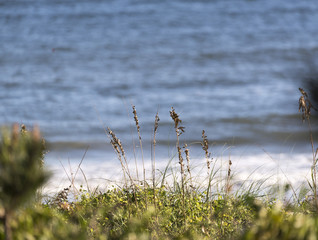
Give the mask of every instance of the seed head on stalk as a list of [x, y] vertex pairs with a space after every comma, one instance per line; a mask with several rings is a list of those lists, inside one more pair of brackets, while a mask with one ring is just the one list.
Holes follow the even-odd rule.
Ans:
[[181, 126], [178, 125], [181, 124], [182, 120], [180, 119], [178, 114], [175, 111], [173, 107], [172, 106], [170, 113], [170, 115], [173, 120], [175, 124], [175, 126], [174, 127], [178, 137], [179, 136], [184, 132], [185, 127]]
[[206, 134], [205, 136], [205, 132], [206, 131], [202, 130], [202, 143], [201, 141], [202, 149], [204, 150], [207, 163], [207, 167], [209, 171], [210, 169], [210, 157], [211, 155], [208, 150], [209, 148], [209, 144]]
[[302, 120], [304, 121], [305, 119], [309, 120], [311, 115], [311, 110], [312, 108], [317, 111], [317, 110], [313, 105], [310, 100], [309, 101], [308, 94], [301, 88], [299, 88], [299, 92], [300, 91], [302, 95], [299, 99], [299, 112], [302, 112]]

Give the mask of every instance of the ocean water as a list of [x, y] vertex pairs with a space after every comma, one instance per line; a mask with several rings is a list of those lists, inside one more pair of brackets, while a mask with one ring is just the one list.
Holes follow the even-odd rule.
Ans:
[[[252, 169], [269, 162], [268, 172], [273, 173], [272, 163], [276, 162], [274, 169], [285, 167], [284, 172], [291, 173], [297, 168], [302, 175], [308, 174], [311, 158], [311, 149], [307, 125], [302, 122], [298, 111], [299, 87], [305, 88], [313, 98], [317, 98], [316, 91], [309, 86], [317, 84], [318, 28], [318, 5], [316, 0], [296, 1], [257, 0], [197, 1], [178, 0], [168, 1], [125, 0], [103, 1], [97, 0], [83, 1], [43, 1], [22, 0], [18, 1], [0, 1], [0, 125], [5, 126], [14, 122], [26, 124], [30, 129], [34, 124], [39, 125], [46, 140], [49, 151], [46, 160], [51, 167], [56, 169], [69, 161], [79, 163], [88, 147], [84, 161], [90, 177], [100, 174], [112, 178], [101, 166], [107, 165], [111, 172], [118, 160], [103, 129], [108, 126], [116, 133], [123, 143], [130, 161], [141, 156], [131, 106], [136, 106], [141, 129], [145, 159], [151, 159], [151, 141], [155, 116], [158, 111], [160, 119], [157, 137], [156, 161], [160, 165], [175, 155], [175, 134], [169, 112], [172, 106], [180, 116], [186, 132], [181, 135], [181, 142], [188, 142], [193, 159], [204, 159], [200, 144], [203, 129], [211, 144], [210, 150], [214, 159], [231, 158], [240, 173], [249, 165]], [[315, 138], [318, 132], [317, 116], [312, 116], [312, 130]]]

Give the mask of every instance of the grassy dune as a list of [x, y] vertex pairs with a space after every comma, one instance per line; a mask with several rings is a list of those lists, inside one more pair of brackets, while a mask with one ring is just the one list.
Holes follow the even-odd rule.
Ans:
[[[170, 161], [177, 161], [179, 168], [168, 173], [168, 167], [162, 171], [156, 170], [156, 135], [160, 121], [158, 113], [155, 117], [152, 145], [152, 178], [146, 178], [145, 163], [142, 155], [142, 174], [133, 174], [135, 170], [128, 167], [125, 151], [120, 140], [110, 128], [105, 129], [122, 168], [123, 185], [109, 186], [108, 190], [101, 192], [97, 189], [76, 188], [72, 178], [68, 188], [63, 189], [54, 196], [46, 197], [41, 193], [41, 187], [49, 177], [43, 165], [45, 146], [37, 128], [29, 131], [16, 125], [9, 131], [3, 131], [0, 147], [0, 195], [1, 203], [0, 214], [1, 220], [0, 239], [153, 239], [318, 239], [318, 208], [316, 167], [317, 163], [317, 152], [311, 135], [308, 141], [312, 144], [313, 158], [310, 181], [300, 191], [296, 191], [290, 183], [284, 186], [273, 186], [265, 191], [262, 187], [263, 182], [253, 182], [235, 186], [232, 180], [231, 159], [227, 163], [226, 169], [222, 174], [210, 155], [208, 138], [203, 130], [201, 145], [206, 162], [199, 181], [190, 164], [189, 146], [180, 144], [180, 140], [185, 129], [182, 125], [182, 120], [172, 107], [170, 114], [174, 126], [176, 142], [176, 158]], [[300, 88], [299, 109], [311, 132], [310, 111], [314, 108], [305, 92]], [[137, 113], [133, 105], [133, 111], [140, 148], [142, 153], [142, 139]]]

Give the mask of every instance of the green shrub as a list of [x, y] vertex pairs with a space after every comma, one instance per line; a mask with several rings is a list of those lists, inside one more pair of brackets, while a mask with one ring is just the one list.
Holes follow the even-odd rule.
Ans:
[[241, 240], [282, 240], [286, 239], [301, 240], [314, 240], [318, 239], [318, 217], [307, 214], [294, 212], [286, 212], [284, 208], [280, 204], [276, 204], [272, 209], [268, 209], [264, 207], [259, 211], [258, 216], [256, 220], [254, 225], [241, 237]]
[[18, 125], [14, 125], [10, 133], [8, 129], [2, 131], [2, 137], [0, 145], [0, 202], [4, 212], [3, 217], [4, 227], [6, 234], [6, 239], [12, 239], [11, 226], [11, 220], [18, 208], [27, 203], [30, 199], [34, 197], [38, 188], [45, 183], [49, 176], [49, 175], [43, 168], [43, 162], [44, 146], [38, 129], [34, 128], [32, 132], [28, 132], [24, 130], [21, 133]]
[[[86, 234], [86, 229], [84, 230], [78, 225], [72, 222], [64, 216], [56, 211], [56, 210], [41, 206], [40, 204], [35, 206], [31, 206], [27, 208], [19, 210], [16, 215], [11, 221], [12, 235], [12, 239], [21, 240], [27, 239], [30, 240], [54, 240], [59, 239], [63, 240], [67, 239], [82, 240], [87, 239]], [[4, 239], [4, 234], [3, 229], [0, 232], [0, 239]]]

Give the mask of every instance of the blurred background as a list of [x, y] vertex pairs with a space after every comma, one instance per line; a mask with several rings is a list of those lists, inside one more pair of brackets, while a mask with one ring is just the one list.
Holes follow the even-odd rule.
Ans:
[[[143, 139], [145, 156], [150, 159], [150, 146], [155, 116], [158, 110], [160, 119], [157, 140], [156, 160], [165, 159], [173, 155], [175, 142], [175, 134], [169, 112], [172, 106], [180, 116], [186, 132], [180, 137], [190, 145], [193, 156], [200, 158], [200, 143], [202, 130], [205, 130], [211, 145], [212, 156], [221, 155], [230, 149], [232, 155], [265, 153], [307, 156], [311, 151], [307, 124], [303, 123], [298, 112], [299, 87], [304, 87], [317, 107], [318, 51], [318, 5], [316, 0], [297, 1], [269, 0], [264, 1], [230, 0], [197, 1], [183, 0], [119, 0], [113, 1], [89, 0], [49, 0], [22, 0], [18, 1], [0, 1], [0, 125], [5, 126], [15, 122], [26, 124], [28, 128], [35, 124], [39, 125], [47, 142], [50, 151], [46, 158], [52, 164], [59, 164], [58, 159], [80, 159], [89, 145], [85, 161], [110, 162], [116, 159], [103, 128], [109, 126], [123, 142], [128, 152], [135, 149], [140, 157], [131, 106], [136, 105]], [[312, 117], [312, 129], [315, 137], [318, 131], [316, 116]]]

